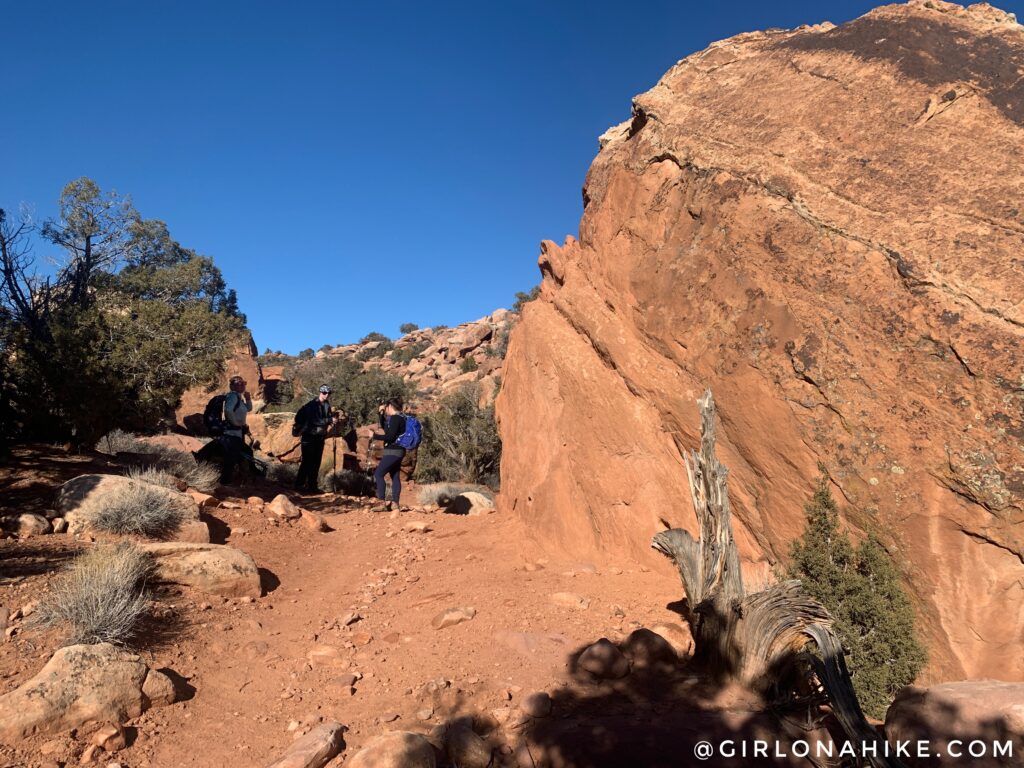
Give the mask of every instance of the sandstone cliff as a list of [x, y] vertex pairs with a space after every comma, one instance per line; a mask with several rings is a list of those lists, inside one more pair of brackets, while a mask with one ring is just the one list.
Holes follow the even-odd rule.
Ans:
[[632, 119], [606, 132], [586, 182], [579, 240], [541, 245], [542, 290], [512, 334], [498, 407], [504, 449], [501, 502], [551, 545], [572, 551], [647, 558], [649, 538], [666, 523], [695, 530], [679, 448], [698, 442], [696, 398], [709, 385], [720, 407], [720, 456], [730, 469], [738, 542], [753, 572], [780, 562], [803, 527], [803, 510], [822, 461], [854, 532], [879, 532], [912, 588], [932, 654], [931, 677], [1024, 679], [1024, 426], [1024, 366], [1019, 345], [1024, 337], [1024, 29], [993, 7], [915, 1], [880, 8], [848, 24], [738, 35], [680, 61], [648, 92], [634, 99]]

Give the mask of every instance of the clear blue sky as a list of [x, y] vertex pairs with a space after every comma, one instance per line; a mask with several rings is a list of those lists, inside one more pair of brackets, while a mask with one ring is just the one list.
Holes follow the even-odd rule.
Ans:
[[[719, 39], [744, 31], [854, 18], [873, 6], [868, 2], [538, 2], [193, 2], [4, 2], [0, 6], [0, 207], [31, 203], [40, 219], [53, 215], [59, 191], [68, 180], [84, 175], [132, 197], [142, 216], [164, 219], [178, 241], [216, 259], [246, 312], [258, 346], [290, 351], [355, 340], [373, 329], [394, 335], [402, 322], [453, 325], [486, 315], [537, 283], [538, 242], [576, 232], [581, 211], [581, 185], [604, 129], [629, 117], [631, 97], [650, 88], [675, 61]], [[1024, 12], [1024, 0], [1002, 4], [1006, 10]]]

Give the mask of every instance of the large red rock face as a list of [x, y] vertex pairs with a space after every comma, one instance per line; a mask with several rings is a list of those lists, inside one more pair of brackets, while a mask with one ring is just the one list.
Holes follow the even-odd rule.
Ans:
[[608, 131], [587, 179], [580, 240], [541, 246], [542, 291], [512, 335], [498, 407], [503, 442], [502, 502], [551, 546], [582, 554], [650, 558], [649, 537], [666, 524], [696, 530], [680, 449], [698, 444], [697, 396], [710, 385], [720, 408], [719, 456], [729, 467], [736, 533], [750, 579], [786, 559], [790, 542], [804, 530], [803, 510], [822, 462], [854, 534], [877, 531], [905, 573], [931, 650], [930, 678], [1024, 678], [1024, 425], [1024, 352], [1024, 29], [990, 6], [961, 7], [932, 1], [882, 7], [851, 23], [739, 35], [681, 61], [634, 104], [632, 120]]

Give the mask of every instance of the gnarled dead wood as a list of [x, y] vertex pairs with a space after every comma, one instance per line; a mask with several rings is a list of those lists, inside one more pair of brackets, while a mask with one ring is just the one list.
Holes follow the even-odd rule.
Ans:
[[702, 424], [701, 450], [684, 454], [694, 508], [700, 529], [698, 541], [681, 528], [664, 531], [655, 536], [651, 545], [676, 563], [687, 597], [687, 616], [695, 642], [695, 657], [708, 673], [724, 679], [733, 679], [757, 690], [804, 687], [822, 691], [846, 735], [860, 753], [862, 744], [874, 745], [874, 757], [869, 751], [867, 761], [876, 768], [897, 768], [902, 763], [887, 754], [884, 740], [865, 718], [854, 691], [841, 646], [826, 608], [804, 592], [798, 580], [784, 581], [748, 596], [745, 592], [733, 535], [727, 487], [728, 472], [715, 455], [716, 410], [710, 389], [699, 400]]

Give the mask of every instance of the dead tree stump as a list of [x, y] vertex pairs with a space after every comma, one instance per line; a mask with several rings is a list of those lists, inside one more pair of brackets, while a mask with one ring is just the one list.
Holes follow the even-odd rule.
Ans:
[[826, 608], [804, 592], [798, 580], [782, 581], [754, 594], [746, 595], [733, 534], [727, 487], [728, 470], [715, 456], [716, 409], [709, 389], [699, 401], [702, 434], [700, 451], [684, 452], [692, 500], [701, 534], [697, 541], [684, 529], [665, 530], [654, 537], [651, 546], [669, 557], [677, 566], [687, 598], [687, 616], [695, 643], [695, 660], [710, 674], [721, 680], [735, 680], [757, 691], [786, 690], [795, 695], [799, 689], [814, 691], [827, 701], [847, 738], [855, 745], [874, 744], [876, 756], [866, 758], [876, 768], [897, 768], [903, 765], [894, 757], [888, 757], [884, 738], [867, 722], [854, 691], [840, 641], [832, 627], [832, 620]]

